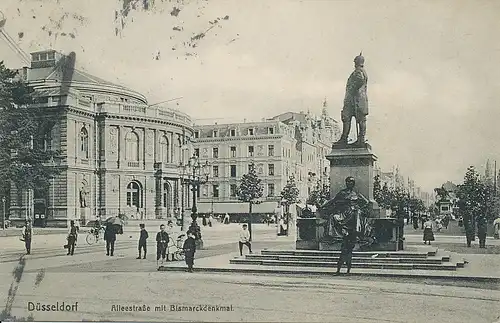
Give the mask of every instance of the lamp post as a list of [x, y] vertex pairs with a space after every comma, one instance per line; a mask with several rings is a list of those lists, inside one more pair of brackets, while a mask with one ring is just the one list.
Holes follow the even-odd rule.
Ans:
[[180, 163], [179, 167], [181, 171], [181, 181], [187, 185], [191, 187], [192, 195], [192, 206], [191, 213], [192, 222], [189, 229], [194, 232], [197, 242], [202, 245], [203, 241], [202, 243], [200, 228], [196, 221], [198, 215], [196, 201], [197, 203], [197, 194], [200, 190], [200, 186], [208, 182], [209, 171], [209, 165], [207, 160], [204, 164], [200, 162], [199, 157], [194, 154], [193, 156], [189, 158], [187, 164]]
[[6, 224], [5, 226], [6, 218], [6, 198], [4, 195], [2, 198], [3, 208], [2, 225], [2, 229], [5, 230]]

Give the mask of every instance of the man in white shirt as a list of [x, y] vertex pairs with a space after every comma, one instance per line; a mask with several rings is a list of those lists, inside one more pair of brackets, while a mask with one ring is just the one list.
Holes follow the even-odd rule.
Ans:
[[250, 234], [248, 230], [247, 229], [247, 224], [243, 224], [242, 229], [240, 232], [239, 239], [239, 245], [240, 257], [241, 255], [242, 257], [243, 245], [246, 245], [248, 247], [250, 255], [252, 252], [250, 238]]

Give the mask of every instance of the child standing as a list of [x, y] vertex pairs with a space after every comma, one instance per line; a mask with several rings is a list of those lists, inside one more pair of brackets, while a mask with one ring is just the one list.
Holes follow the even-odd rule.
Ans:
[[188, 267], [188, 272], [193, 272], [194, 258], [195, 253], [196, 249], [195, 236], [193, 232], [188, 230], [187, 235], [188, 237], [184, 243], [183, 248], [185, 255], [185, 260]]
[[143, 224], [138, 225], [140, 226], [140, 236], [138, 246], [139, 256], [135, 259], [141, 259], [141, 253], [142, 249], [144, 250], [144, 254], [143, 259], [146, 259], [147, 247], [147, 240], [149, 236], [148, 233], [145, 228], [145, 224], [141, 223]]

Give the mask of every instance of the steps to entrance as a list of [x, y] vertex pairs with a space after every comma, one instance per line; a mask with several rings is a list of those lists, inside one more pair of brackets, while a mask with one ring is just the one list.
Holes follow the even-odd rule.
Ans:
[[[457, 270], [457, 268], [463, 268], [465, 264], [463, 259], [451, 259], [451, 255], [437, 249], [432, 249], [431, 251], [421, 252], [406, 251], [390, 252], [353, 252], [352, 268], [379, 269], [404, 270]], [[262, 250], [261, 254], [253, 254], [247, 255], [243, 258], [235, 258], [230, 260], [230, 264], [241, 265], [271, 266], [275, 267], [280, 266], [328, 268], [336, 268], [340, 255], [340, 251], [321, 251], [299, 250]]]

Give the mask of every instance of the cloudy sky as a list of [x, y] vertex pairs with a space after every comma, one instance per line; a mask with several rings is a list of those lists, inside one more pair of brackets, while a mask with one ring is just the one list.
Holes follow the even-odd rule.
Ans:
[[[482, 166], [487, 159], [500, 158], [497, 142], [500, 138], [498, 93], [500, 88], [500, 44], [497, 33], [500, 28], [500, 1], [474, 0], [466, 1], [342, 0], [304, 1], [280, 0], [162, 0], [148, 1], [148, 9], [144, 9], [143, 0], [135, 2], [135, 8], [115, 19], [115, 11], [122, 8], [122, 0], [2, 0], [2, 10], [7, 20], [5, 29], [26, 52], [52, 47], [66, 52], [75, 51], [78, 65], [92, 74], [133, 88], [145, 94], [151, 103], [178, 97], [184, 98], [172, 104], [202, 122], [220, 122], [268, 117], [290, 110], [320, 113], [322, 101], [326, 96], [331, 115], [339, 120], [346, 80], [352, 70], [352, 60], [362, 49], [368, 74], [370, 111], [367, 136], [384, 170], [398, 164], [403, 173], [414, 178], [424, 189], [429, 190], [447, 180], [460, 181], [468, 165]], [[17, 65], [16, 56], [0, 41], [0, 54], [7, 64]], [[191, 40], [202, 31], [206, 37]]]

